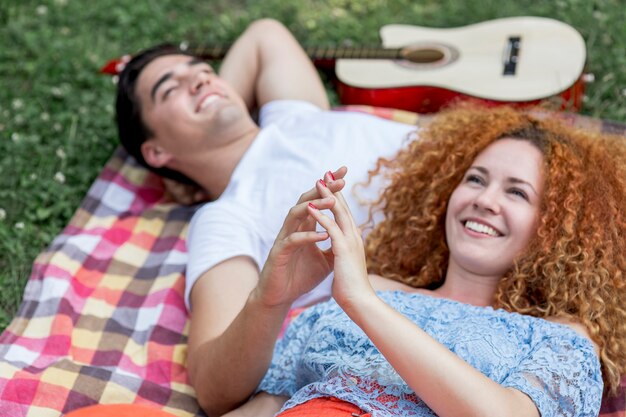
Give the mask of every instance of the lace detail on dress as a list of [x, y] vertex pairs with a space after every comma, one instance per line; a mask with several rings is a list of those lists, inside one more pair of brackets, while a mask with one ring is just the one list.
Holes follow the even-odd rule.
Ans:
[[[595, 416], [599, 410], [602, 392], [600, 365], [590, 341], [565, 326], [540, 319], [485, 307], [478, 307], [414, 293], [385, 292], [380, 294], [383, 299], [460, 357], [487, 376], [502, 385], [516, 388], [530, 396], [544, 417], [557, 416]], [[354, 404], [376, 416], [434, 416], [433, 412], [416, 395], [391, 366], [358, 326], [351, 321], [333, 300], [314, 307], [302, 313], [288, 328], [284, 337], [277, 345], [271, 365], [258, 390], [292, 397], [282, 408], [287, 409], [313, 398], [333, 396]]]

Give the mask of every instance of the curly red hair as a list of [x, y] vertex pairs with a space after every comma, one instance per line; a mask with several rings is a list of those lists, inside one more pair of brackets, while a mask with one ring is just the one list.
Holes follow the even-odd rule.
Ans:
[[544, 187], [537, 231], [527, 248], [500, 282], [495, 295], [494, 307], [542, 318], [557, 317], [582, 323], [599, 347], [605, 384], [608, 392], [615, 392], [626, 369], [626, 288], [624, 273], [626, 265], [626, 143], [625, 138], [573, 129], [539, 112], [521, 111], [506, 107], [488, 109], [465, 106], [443, 112], [419, 134], [420, 139], [412, 142], [392, 160], [381, 159], [369, 178], [383, 174], [390, 182], [372, 211], [384, 213], [384, 220], [378, 223], [365, 240], [369, 271], [417, 287], [435, 288], [443, 283], [449, 256], [444, 227], [448, 199], [477, 155], [494, 141], [504, 137], [513, 137], [531, 141], [544, 152]]

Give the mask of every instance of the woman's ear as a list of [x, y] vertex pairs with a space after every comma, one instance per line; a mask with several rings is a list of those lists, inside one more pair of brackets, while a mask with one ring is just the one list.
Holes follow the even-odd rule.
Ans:
[[144, 158], [147, 163], [151, 166], [156, 168], [160, 168], [164, 166], [172, 159], [173, 155], [168, 152], [163, 148], [157, 144], [156, 144], [154, 140], [148, 140], [141, 145], [141, 151]]

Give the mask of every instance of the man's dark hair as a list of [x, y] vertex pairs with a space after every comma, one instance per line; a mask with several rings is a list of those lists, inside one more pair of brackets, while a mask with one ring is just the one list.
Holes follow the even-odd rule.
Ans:
[[143, 69], [151, 62], [158, 57], [177, 54], [191, 55], [173, 44], [161, 44], [145, 50], [136, 55], [127, 63], [119, 76], [116, 103], [116, 118], [120, 142], [127, 152], [135, 158], [140, 164], [162, 176], [189, 184], [195, 184], [195, 182], [180, 172], [164, 167], [158, 168], [150, 166], [145, 160], [141, 151], [142, 144], [153, 134], [141, 117], [141, 106], [136, 93], [137, 80]]

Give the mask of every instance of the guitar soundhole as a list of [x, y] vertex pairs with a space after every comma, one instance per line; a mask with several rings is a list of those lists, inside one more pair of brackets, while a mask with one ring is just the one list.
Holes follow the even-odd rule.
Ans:
[[458, 59], [459, 55], [458, 51], [452, 46], [440, 43], [430, 42], [423, 42], [403, 47], [401, 53], [402, 59], [395, 62], [403, 66], [415, 69], [430, 69], [439, 68], [450, 64]]
[[445, 55], [442, 51], [435, 49], [412, 49], [403, 54], [403, 56], [405, 59], [413, 63], [422, 64], [430, 64], [435, 63], [444, 59]]

